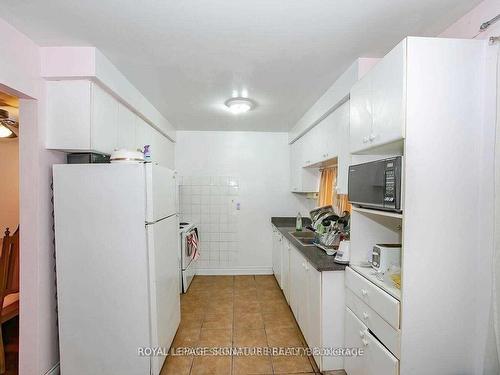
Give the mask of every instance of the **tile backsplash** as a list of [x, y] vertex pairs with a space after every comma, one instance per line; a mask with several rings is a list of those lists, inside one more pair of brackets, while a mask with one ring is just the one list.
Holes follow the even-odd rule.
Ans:
[[200, 241], [200, 258], [198, 262], [198, 268], [225, 268], [238, 264], [238, 254], [239, 246], [238, 237], [237, 207], [240, 188], [238, 178], [227, 176], [180, 176], [178, 180], [179, 186], [179, 205], [181, 221], [194, 222], [198, 224]]

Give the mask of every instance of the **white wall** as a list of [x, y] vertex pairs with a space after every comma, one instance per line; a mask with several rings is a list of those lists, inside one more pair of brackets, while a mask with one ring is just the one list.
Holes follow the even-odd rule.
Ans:
[[[492, 295], [493, 275], [492, 268], [493, 260], [495, 221], [494, 207], [491, 203], [494, 199], [494, 183], [492, 171], [494, 170], [494, 151], [495, 133], [494, 126], [484, 127], [491, 130], [487, 133], [483, 134], [481, 156], [482, 165], [478, 166], [482, 172], [482, 177], [480, 193], [480, 202], [482, 215], [477, 223], [481, 229], [482, 235], [478, 240], [478, 252], [476, 269], [470, 272], [477, 272], [481, 277], [476, 288], [476, 304], [478, 308], [476, 316], [476, 339], [470, 346], [476, 351], [475, 374], [495, 374], [500, 372], [494, 330], [494, 319], [499, 323], [499, 317], [494, 314]], [[492, 36], [500, 36], [500, 21], [492, 25], [485, 31], [480, 33], [479, 28], [482, 23], [491, 19], [500, 13], [500, 0], [485, 0], [442, 32], [438, 37], [474, 39], [486, 39]], [[489, 70], [488, 74], [491, 78], [484, 94], [484, 121], [494, 124], [496, 120], [496, 98], [498, 94], [497, 81], [497, 64], [499, 47], [498, 42], [496, 46], [488, 46], [488, 58], [484, 68]]]
[[44, 374], [58, 362], [58, 346], [56, 320], [55, 281], [52, 240], [50, 196], [51, 164], [65, 161], [62, 154], [45, 150], [44, 95], [44, 84], [39, 75], [40, 62], [39, 47], [0, 18], [0, 49], [10, 53], [0, 55], [0, 90], [21, 97], [19, 118], [20, 124], [20, 199], [21, 250], [20, 311], [20, 375], [37, 375]]
[[0, 186], [0, 236], [3, 237], [5, 229], [9, 226], [12, 235], [19, 224], [19, 156], [18, 158], [19, 145], [18, 138], [4, 139], [0, 139], [0, 168], [2, 179]]
[[181, 176], [233, 176], [238, 180], [239, 188], [238, 201], [241, 205], [241, 211], [236, 211], [237, 219], [238, 261], [221, 269], [210, 271], [214, 273], [271, 272], [272, 261], [271, 256], [272, 244], [270, 218], [274, 216], [295, 216], [298, 210], [303, 209], [294, 194], [290, 193], [289, 184], [289, 150], [287, 133], [253, 132], [198, 132], [178, 131], [176, 147], [176, 168]]

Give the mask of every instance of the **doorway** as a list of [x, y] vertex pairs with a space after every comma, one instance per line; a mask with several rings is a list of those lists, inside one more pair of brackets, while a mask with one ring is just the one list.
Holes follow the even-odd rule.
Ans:
[[19, 99], [6, 93], [0, 92], [0, 234], [0, 305], [1, 309], [0, 318], [1, 329], [0, 352], [0, 374], [14, 375], [18, 373], [19, 351], [19, 250], [19, 226], [20, 220], [19, 195]]

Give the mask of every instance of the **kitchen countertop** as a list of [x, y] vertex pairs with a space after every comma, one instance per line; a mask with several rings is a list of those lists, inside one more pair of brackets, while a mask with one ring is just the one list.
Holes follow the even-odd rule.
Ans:
[[[321, 272], [326, 271], [343, 271], [347, 265], [338, 264], [333, 261], [334, 256], [329, 256], [322, 250], [314, 246], [304, 246], [298, 243], [295, 239], [289, 232], [295, 231], [295, 217], [272, 217], [271, 222], [282, 234], [290, 243], [295, 248], [304, 256], [315, 269]], [[310, 218], [303, 218], [303, 226], [310, 225]]]

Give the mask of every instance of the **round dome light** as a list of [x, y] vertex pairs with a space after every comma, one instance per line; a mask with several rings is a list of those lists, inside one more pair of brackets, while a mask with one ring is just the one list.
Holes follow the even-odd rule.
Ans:
[[256, 103], [251, 100], [247, 98], [241, 97], [235, 97], [228, 99], [225, 103], [226, 107], [234, 114], [241, 114], [247, 112], [255, 107]]
[[8, 138], [12, 136], [13, 134], [13, 132], [8, 128], [3, 125], [0, 125], [0, 138]]

